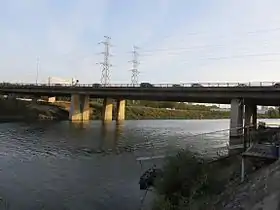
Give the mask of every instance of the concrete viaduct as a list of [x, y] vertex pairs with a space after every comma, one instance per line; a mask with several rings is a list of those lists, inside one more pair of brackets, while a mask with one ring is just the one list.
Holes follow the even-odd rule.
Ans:
[[[231, 139], [238, 139], [243, 135], [243, 127], [251, 127], [256, 130], [257, 124], [257, 105], [261, 105], [280, 106], [280, 88], [274, 85], [266, 86], [239, 86], [207, 87], [203, 86], [195, 87], [172, 87], [164, 86], [143, 87], [121, 86], [94, 87], [91, 85], [65, 86], [36, 85], [32, 84], [19, 85], [18, 84], [0, 85], [0, 94], [5, 95], [9, 95], [13, 94], [20, 95], [32, 95], [36, 98], [43, 96], [53, 97], [58, 96], [71, 96], [71, 108], [69, 114], [69, 120], [76, 121], [84, 121], [89, 120], [89, 98], [104, 98], [103, 113], [103, 121], [112, 121], [113, 105], [113, 101], [116, 100], [117, 108], [117, 113], [116, 120], [125, 120], [125, 100], [142, 100], [188, 102], [227, 104], [231, 104], [230, 135]], [[232, 140], [230, 144], [240, 144], [240, 140], [236, 142]], [[247, 131], [244, 129], [244, 136]]]

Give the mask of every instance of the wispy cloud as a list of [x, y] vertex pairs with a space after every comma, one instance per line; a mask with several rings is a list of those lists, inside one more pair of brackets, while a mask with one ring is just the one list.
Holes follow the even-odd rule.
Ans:
[[[280, 43], [277, 38], [280, 34], [280, 16], [277, 10], [280, 2], [274, 1], [256, 1], [228, 1], [220, 5], [213, 4], [209, 5], [209, 9], [196, 20], [190, 22], [186, 20], [184, 24], [179, 27], [167, 38], [158, 44], [159, 48], [167, 49], [167, 50], [151, 52], [144, 59], [142, 68], [145, 73], [142, 77], [144, 80], [154, 82], [158, 81], [167, 82], [219, 81], [275, 80], [275, 75], [280, 76], [278, 70], [280, 66], [280, 53], [279, 49]], [[262, 53], [268, 53], [262, 56], [249, 56]], [[264, 6], [264, 10], [260, 9]]]
[[166, 0], [142, 1], [84, 0], [77, 1], [33, 0], [3, 0], [0, 10], [0, 22], [1, 26], [0, 41], [1, 48], [0, 59], [1, 78], [5, 80], [22, 81], [35, 81], [36, 57], [40, 56], [40, 80], [45, 81], [48, 76], [56, 76], [64, 78], [77, 77], [83, 82], [99, 82], [101, 74], [100, 67], [95, 63], [102, 60], [102, 55], [96, 54], [103, 50], [102, 46], [96, 44], [106, 35], [111, 36], [113, 45], [112, 50], [114, 56], [110, 58], [113, 65], [111, 76], [111, 82], [127, 83], [130, 79], [130, 72], [131, 64], [127, 62], [132, 58], [130, 52], [134, 44], [140, 46], [140, 81], [163, 82], [190, 82], [194, 81], [273, 80], [279, 75], [280, 57], [276, 55], [256, 56], [245, 56], [250, 54], [273, 53], [279, 52], [280, 16], [278, 11], [280, 4], [279, 0], [250, 0], [246, 1], [240, 0], [223, 1], [219, 0], [214, 2], [200, 1]]

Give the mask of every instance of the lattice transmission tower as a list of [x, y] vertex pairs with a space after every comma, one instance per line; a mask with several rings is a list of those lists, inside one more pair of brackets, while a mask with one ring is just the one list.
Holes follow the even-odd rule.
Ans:
[[136, 46], [133, 46], [133, 52], [132, 50], [133, 60], [129, 61], [132, 63], [132, 70], [131, 68], [132, 73], [131, 78], [131, 82], [133, 86], [136, 85], [138, 85], [138, 76], [139, 74], [138, 67], [140, 63], [139, 63], [138, 59], [139, 53], [138, 55], [137, 49], [140, 49]]
[[110, 67], [112, 66], [109, 61], [109, 57], [111, 56], [110, 51], [110, 46], [111, 46], [110, 42], [111, 38], [107, 36], [104, 36], [105, 40], [99, 43], [104, 45], [104, 51], [101, 53], [104, 55], [104, 59], [103, 62], [98, 63], [100, 64], [102, 69], [101, 78], [101, 84], [105, 86], [109, 85], [110, 81]]
[[39, 72], [40, 64], [40, 59], [37, 55], [36, 62], [36, 86], [38, 83]]

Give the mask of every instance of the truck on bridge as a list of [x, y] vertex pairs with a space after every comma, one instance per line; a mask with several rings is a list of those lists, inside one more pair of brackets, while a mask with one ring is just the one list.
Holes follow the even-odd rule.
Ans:
[[78, 84], [79, 82], [79, 80], [73, 78], [69, 79], [62, 79], [55, 77], [48, 77], [48, 83], [49, 87], [51, 85], [59, 86], [66, 85], [70, 85], [74, 86]]

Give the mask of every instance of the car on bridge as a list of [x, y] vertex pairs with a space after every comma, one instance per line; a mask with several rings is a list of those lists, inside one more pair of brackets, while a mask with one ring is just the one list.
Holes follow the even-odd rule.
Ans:
[[142, 83], [141, 82], [140, 87], [145, 88], [149, 88], [154, 87], [152, 84], [148, 83]]
[[245, 83], [241, 83], [236, 86], [238, 87], [247, 87], [249, 85], [243, 84]]
[[179, 84], [175, 84], [173, 85], [171, 86], [173, 87], [183, 87]]
[[92, 84], [93, 89], [94, 88], [98, 88], [101, 87], [101, 84], [99, 83], [96, 83]]
[[75, 80], [77, 81], [72, 81], [72, 86], [77, 86], [79, 84], [79, 80]]
[[280, 87], [280, 83], [276, 83], [272, 86], [279, 88]]
[[194, 83], [190, 85], [192, 86], [190, 87], [202, 87], [204, 86], [198, 83]]

